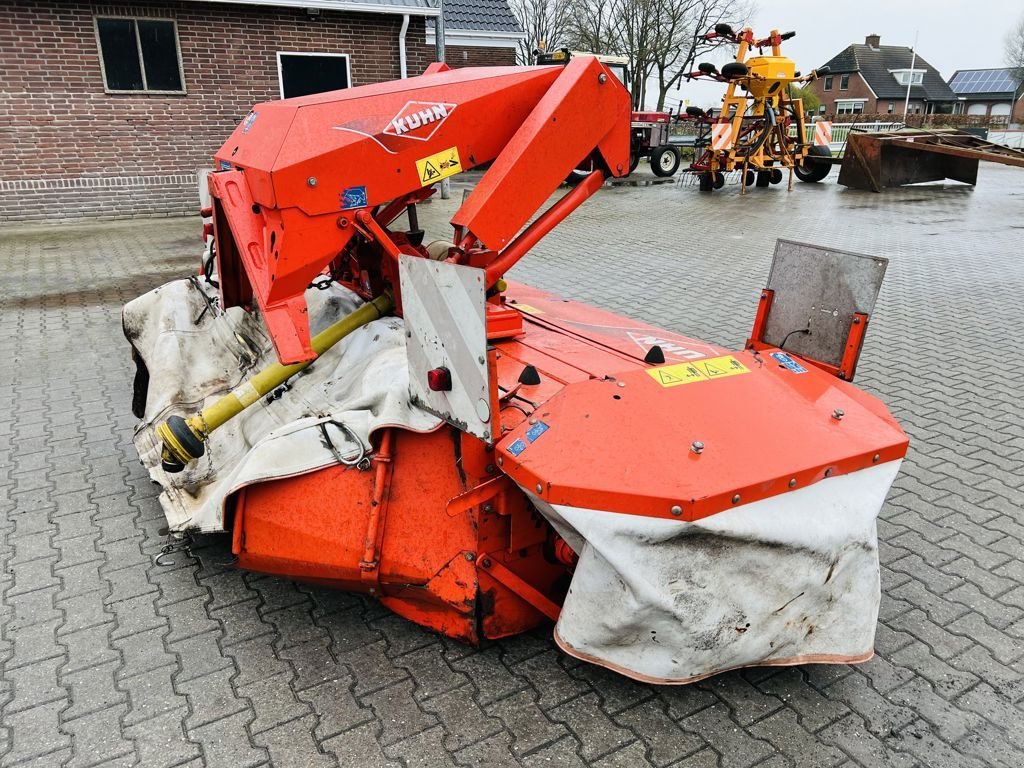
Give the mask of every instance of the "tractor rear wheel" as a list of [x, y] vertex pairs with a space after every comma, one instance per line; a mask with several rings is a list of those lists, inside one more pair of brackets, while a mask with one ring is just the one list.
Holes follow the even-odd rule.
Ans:
[[663, 177], [670, 177], [675, 174], [679, 167], [681, 159], [680, 155], [677, 149], [672, 146], [667, 145], [658, 147], [651, 152], [650, 161], [652, 171], [656, 176]]
[[831, 151], [829, 147], [816, 145], [811, 147], [803, 163], [794, 167], [795, 174], [802, 182], [818, 182], [824, 179], [831, 169], [831, 162], [823, 162], [814, 158], [827, 158], [831, 160]]

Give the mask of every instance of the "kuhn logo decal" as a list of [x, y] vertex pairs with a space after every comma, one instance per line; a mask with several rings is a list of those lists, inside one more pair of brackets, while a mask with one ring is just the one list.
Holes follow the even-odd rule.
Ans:
[[410, 101], [391, 119], [383, 132], [385, 134], [419, 140], [428, 140], [437, 130], [455, 109], [457, 105], [449, 103]]

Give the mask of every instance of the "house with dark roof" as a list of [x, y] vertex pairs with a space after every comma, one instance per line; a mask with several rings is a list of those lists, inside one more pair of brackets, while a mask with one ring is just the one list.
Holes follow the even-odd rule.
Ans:
[[[1024, 119], [1024, 83], [1014, 77], [1014, 70], [1010, 68], [990, 68], [957, 70], [949, 80], [949, 85], [956, 98], [954, 113], [975, 116], [989, 123], [1020, 121]], [[1014, 113], [1014, 120], [1010, 120], [1011, 111]], [[1016, 105], [1016, 109], [1011, 109], [1011, 105]]]
[[922, 57], [906, 46], [882, 46], [879, 35], [867, 35], [864, 44], [851, 44], [823, 65], [829, 67], [829, 73], [810, 84], [821, 100], [820, 113], [824, 115], [848, 115], [861, 114], [891, 116], [895, 119], [903, 117], [908, 88], [910, 92], [907, 114], [951, 113], [956, 97], [939, 72]]
[[[435, 59], [433, 22], [440, 12], [435, 0], [1, 0], [0, 7], [0, 171], [0, 222], [88, 216], [107, 217], [173, 215], [197, 211], [199, 173], [212, 164], [212, 155], [250, 109], [258, 102], [414, 76]], [[445, 0], [446, 60], [450, 66], [514, 65], [521, 33], [505, 0]]]
[[[516, 49], [524, 34], [505, 0], [445, 0], [442, 4], [444, 11], [446, 48], [454, 47], [457, 52], [446, 54], [450, 66], [491, 65], [497, 63], [493, 57], [493, 49]], [[434, 23], [432, 18], [426, 25], [426, 43], [430, 46], [435, 46]]]

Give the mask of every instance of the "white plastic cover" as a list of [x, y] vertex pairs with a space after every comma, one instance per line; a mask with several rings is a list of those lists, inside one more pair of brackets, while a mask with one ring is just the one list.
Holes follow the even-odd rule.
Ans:
[[[179, 474], [168, 474], [161, 469], [160, 444], [154, 433], [155, 426], [173, 414], [189, 417], [277, 359], [259, 319], [235, 307], [224, 312], [206, 302], [215, 300], [216, 290], [197, 279], [171, 282], [128, 303], [123, 310], [124, 331], [150, 373], [144, 418], [134, 437], [135, 445], [152, 478], [164, 488], [160, 500], [171, 530], [223, 531], [223, 504], [232, 493], [249, 484], [306, 473], [338, 463], [330, 444], [344, 460], [357, 459], [375, 430], [391, 425], [423, 433], [438, 428], [442, 420], [410, 404], [403, 321], [395, 316], [378, 319], [350, 335], [293, 378], [278, 399], [263, 398], [211, 434], [204, 455]], [[326, 290], [310, 289], [306, 295], [313, 335], [361, 305], [358, 296], [332, 283]], [[325, 424], [330, 441], [326, 441], [319, 425]]]
[[533, 501], [580, 557], [554, 634], [565, 652], [637, 679], [658, 683], [687, 683], [734, 668], [746, 666], [861, 661], [871, 658], [880, 598], [876, 519], [901, 462], [895, 461], [819, 482], [792, 492], [743, 505], [692, 523], [547, 504], [534, 496]]

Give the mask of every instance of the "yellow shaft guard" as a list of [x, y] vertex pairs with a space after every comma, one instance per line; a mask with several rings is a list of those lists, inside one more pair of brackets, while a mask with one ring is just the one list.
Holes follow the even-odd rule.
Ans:
[[[312, 363], [312, 360], [285, 366], [275, 362], [206, 408], [202, 412], [187, 419], [185, 423], [197, 441], [202, 442], [213, 431]], [[394, 305], [392, 295], [384, 293], [330, 326], [311, 339], [311, 347], [319, 356], [354, 331], [391, 311]], [[162, 442], [164, 459], [176, 459], [180, 464], [185, 464], [197, 457], [171, 429], [167, 421], [156, 427], [156, 433]]]

